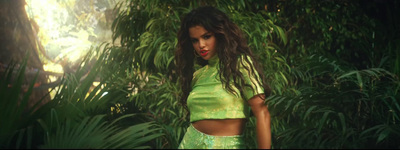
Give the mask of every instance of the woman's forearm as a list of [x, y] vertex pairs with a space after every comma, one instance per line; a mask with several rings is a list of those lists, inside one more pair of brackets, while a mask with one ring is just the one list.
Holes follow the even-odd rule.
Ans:
[[270, 149], [271, 147], [271, 136], [270, 119], [270, 115], [267, 109], [265, 107], [266, 111], [261, 112], [260, 111], [258, 115], [256, 115], [256, 126], [257, 136], [258, 148], [261, 149]]
[[256, 126], [257, 138], [258, 148], [263, 149], [270, 149], [271, 147], [271, 134], [270, 121], [271, 123], [270, 114], [268, 108], [265, 104], [263, 99], [258, 96], [253, 96], [253, 98], [252, 98], [248, 101], [253, 113], [256, 118]]

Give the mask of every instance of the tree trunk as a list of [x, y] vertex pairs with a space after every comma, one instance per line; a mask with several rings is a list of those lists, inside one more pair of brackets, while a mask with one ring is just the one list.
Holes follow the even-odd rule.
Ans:
[[[25, 10], [26, 0], [1, 0], [0, 3], [0, 21], [1, 19], [0, 28], [0, 74], [3, 74], [4, 70], [11, 62], [16, 63], [21, 63], [24, 58], [28, 53], [27, 68], [26, 72], [30, 72], [38, 70], [43, 71], [43, 65], [40, 60], [39, 57], [40, 52], [43, 52], [43, 47], [40, 43], [37, 38], [37, 33], [39, 29], [36, 23], [30, 21]], [[41, 105], [49, 101], [50, 97], [45, 95], [49, 92], [46, 88], [43, 90], [34, 90], [30, 97], [28, 108], [30, 108], [41, 99], [44, 98]], [[34, 80], [35, 74], [25, 74], [25, 79], [23, 88], [21, 94], [27, 91], [27, 86]], [[35, 83], [42, 84], [47, 83], [47, 78], [45, 74], [39, 74], [39, 75]]]

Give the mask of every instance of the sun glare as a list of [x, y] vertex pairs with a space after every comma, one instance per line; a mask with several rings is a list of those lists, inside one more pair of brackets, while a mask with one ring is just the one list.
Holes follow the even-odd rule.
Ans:
[[[50, 57], [52, 62], [66, 61], [69, 63], [75, 63], [78, 61], [93, 47], [99, 46], [103, 42], [110, 42], [112, 33], [110, 27], [112, 21], [110, 17], [106, 19], [106, 15], [110, 16], [115, 5], [119, 1], [99, 0], [64, 0], [60, 1], [56, 0], [26, 0], [27, 5], [25, 7], [27, 13], [32, 22], [38, 25], [39, 28], [38, 33], [38, 39], [45, 49], [46, 55]], [[45, 65], [48, 62], [43, 61]]]
[[[37, 37], [40, 43], [44, 48], [44, 54], [40, 52], [42, 56], [48, 56], [46, 57], [40, 57], [43, 64], [44, 71], [55, 73], [63, 73], [63, 69], [66, 65], [71, 66], [75, 64], [79, 64], [85, 54], [93, 47], [98, 47], [101, 43], [106, 42], [110, 43], [112, 39], [111, 25], [113, 20], [110, 17], [106, 18], [106, 16], [112, 16], [113, 8], [120, 0], [39, 0], [26, 0], [25, 9], [30, 20], [33, 25], [37, 26]], [[56, 81], [61, 76], [49, 76], [49, 81], [52, 82]]]

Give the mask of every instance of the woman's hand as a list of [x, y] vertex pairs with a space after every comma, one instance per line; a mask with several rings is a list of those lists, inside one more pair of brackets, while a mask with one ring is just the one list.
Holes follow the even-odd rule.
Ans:
[[252, 110], [252, 111], [256, 118], [256, 126], [257, 136], [258, 148], [261, 149], [270, 149], [271, 147], [271, 137], [270, 118], [270, 114], [268, 110], [268, 108], [264, 103], [264, 99], [259, 96], [261, 95], [256, 95], [251, 98], [248, 102]]

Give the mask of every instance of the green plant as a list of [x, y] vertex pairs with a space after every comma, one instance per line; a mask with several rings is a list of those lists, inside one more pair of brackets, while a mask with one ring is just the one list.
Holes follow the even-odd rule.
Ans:
[[[146, 123], [137, 124], [124, 129], [120, 129], [114, 125], [118, 121], [124, 118], [130, 117], [133, 115], [126, 115], [122, 117], [118, 118], [111, 123], [104, 121], [104, 115], [99, 115], [92, 117], [86, 117], [81, 120], [77, 122], [72, 120], [68, 118], [66, 121], [60, 124], [56, 124], [56, 131], [51, 132], [47, 126], [48, 125], [42, 124], [48, 134], [49, 133], [46, 137], [45, 143], [38, 148], [79, 148], [102, 149], [137, 149], [152, 148], [149, 146], [140, 145], [155, 138], [161, 135], [160, 133], [154, 134], [151, 133], [160, 129], [152, 127], [155, 125], [150, 122]], [[58, 123], [57, 118], [54, 122]]]
[[[104, 84], [108, 81], [106, 76], [101, 76], [101, 83], [93, 88], [92, 87], [93, 82], [99, 78], [98, 74], [104, 64], [109, 53], [107, 47], [102, 50], [99, 47], [97, 53], [93, 50], [85, 57], [76, 73], [66, 75], [57, 90], [56, 96], [49, 102], [39, 108], [35, 107], [27, 109], [28, 98], [33, 89], [34, 80], [26, 92], [21, 97], [22, 85], [27, 58], [25, 58], [18, 71], [15, 79], [13, 79], [14, 73], [14, 66], [10, 66], [2, 77], [0, 84], [1, 88], [0, 96], [2, 105], [4, 108], [1, 115], [5, 122], [1, 124], [1, 147], [4, 148], [108, 148], [151, 148], [151, 146], [146, 146], [149, 141], [162, 135], [160, 128], [150, 122], [136, 122], [135, 119], [140, 118], [140, 114], [135, 115], [131, 114], [118, 115], [119, 112], [110, 110], [114, 106], [121, 102], [125, 102], [129, 99], [125, 97], [113, 97], [110, 88], [112, 84]], [[109, 90], [111, 95], [106, 94]]]
[[[34, 80], [30, 84], [26, 92], [25, 93], [22, 89], [26, 67], [27, 57], [20, 64], [12, 63], [6, 68], [5, 73], [1, 75], [0, 86], [0, 106], [2, 111], [0, 113], [0, 118], [2, 118], [2, 123], [0, 123], [0, 147], [3, 148], [13, 147], [18, 148], [22, 148], [21, 145], [26, 145], [27, 149], [32, 147], [31, 139], [32, 140], [32, 124], [36, 118], [37, 120], [36, 116], [32, 116], [33, 110], [36, 110], [37, 105], [31, 108], [28, 108], [28, 103], [29, 97], [33, 90], [33, 86], [37, 77], [39, 72], [36, 75]], [[25, 136], [26, 140], [23, 140]]]

